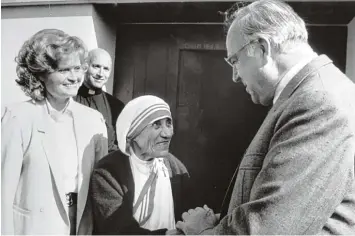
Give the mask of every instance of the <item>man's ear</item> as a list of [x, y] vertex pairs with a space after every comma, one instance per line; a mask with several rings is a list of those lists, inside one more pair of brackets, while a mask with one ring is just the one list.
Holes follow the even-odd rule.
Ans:
[[261, 36], [258, 41], [259, 43], [262, 54], [261, 55], [262, 58], [264, 63], [267, 64], [270, 60], [272, 57], [271, 43], [269, 39], [266, 38]]

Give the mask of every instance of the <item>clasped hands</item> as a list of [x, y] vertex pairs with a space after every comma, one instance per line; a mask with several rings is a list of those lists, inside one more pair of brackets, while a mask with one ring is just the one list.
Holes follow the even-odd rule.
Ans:
[[[194, 209], [190, 209], [189, 211], [182, 214], [182, 221], [177, 221], [176, 226], [177, 230], [167, 231], [166, 235], [167, 234], [179, 234], [183, 233], [186, 235], [210, 234], [215, 225], [218, 223], [219, 218], [219, 214], [214, 214], [213, 210], [206, 205], [202, 207], [198, 207]], [[207, 232], [210, 230], [211, 232]]]

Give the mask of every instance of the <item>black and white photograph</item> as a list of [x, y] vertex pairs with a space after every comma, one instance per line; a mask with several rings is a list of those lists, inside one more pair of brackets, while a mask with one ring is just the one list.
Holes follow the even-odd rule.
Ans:
[[1, 235], [355, 235], [355, 0], [110, 0], [1, 0]]

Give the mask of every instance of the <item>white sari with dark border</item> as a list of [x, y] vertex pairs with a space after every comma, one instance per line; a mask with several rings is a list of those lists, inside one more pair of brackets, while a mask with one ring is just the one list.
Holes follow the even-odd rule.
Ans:
[[130, 163], [133, 175], [135, 186], [135, 190], [133, 206], [133, 215], [141, 227], [151, 230], [160, 229], [160, 228], [175, 229], [174, 206], [169, 172], [164, 163], [163, 158], [155, 158], [150, 161], [145, 161], [138, 159], [131, 149]]

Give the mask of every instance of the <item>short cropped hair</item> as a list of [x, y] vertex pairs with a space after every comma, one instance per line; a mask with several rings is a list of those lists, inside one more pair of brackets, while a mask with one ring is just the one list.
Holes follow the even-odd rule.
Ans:
[[25, 93], [28, 96], [37, 101], [43, 100], [46, 96], [46, 90], [44, 84], [39, 77], [56, 71], [59, 63], [62, 58], [73, 53], [78, 53], [82, 65], [84, 64], [87, 57], [87, 49], [82, 40], [74, 36], [70, 36], [61, 30], [53, 29], [45, 29], [38, 32], [23, 44], [15, 60], [17, 64], [16, 70], [18, 78], [16, 80], [17, 83]]
[[233, 22], [241, 29], [242, 36], [248, 41], [258, 39], [262, 37], [269, 39], [273, 47], [278, 53], [286, 52], [292, 44], [307, 43], [308, 39], [308, 35], [304, 20], [287, 4], [281, 1], [275, 0], [260, 0], [247, 5], [239, 3], [236, 4], [225, 13], [225, 25], [226, 29], [229, 29]]

